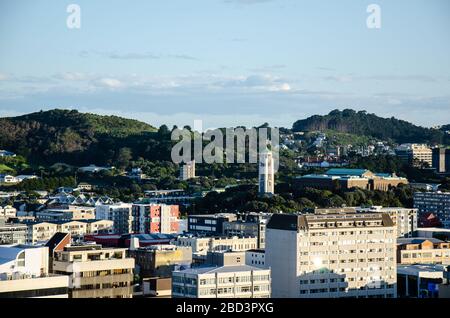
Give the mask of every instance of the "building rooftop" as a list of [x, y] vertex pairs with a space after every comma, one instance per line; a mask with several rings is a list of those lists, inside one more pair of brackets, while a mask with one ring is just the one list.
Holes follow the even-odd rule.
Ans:
[[327, 170], [326, 174], [328, 175], [341, 176], [357, 176], [362, 177], [365, 173], [370, 172], [369, 170], [365, 169], [358, 169], [338, 168], [333, 168], [328, 170]]
[[[350, 225], [337, 226], [338, 228], [359, 227], [373, 227], [365, 222], [372, 221], [381, 221], [379, 226], [392, 226], [394, 225], [392, 220], [388, 214], [380, 213], [362, 213], [358, 214], [352, 213], [341, 213], [339, 214], [306, 214], [302, 215], [296, 214], [274, 214], [267, 225], [267, 229], [273, 229], [295, 231], [309, 229], [316, 223], [333, 223], [355, 221], [362, 221], [363, 224], [359, 225], [354, 224]], [[321, 228], [324, 229], [329, 228], [328, 226]]]
[[204, 274], [223, 273], [242, 272], [251, 271], [255, 271], [268, 270], [266, 269], [260, 268], [252, 266], [246, 265], [241, 265], [235, 266], [231, 265], [229, 266], [204, 266], [186, 269], [187, 270], [177, 271], [178, 272], [188, 274]]
[[445, 267], [443, 265], [435, 264], [415, 264], [413, 265], [397, 265], [397, 273], [407, 275], [413, 275], [417, 276], [420, 275], [422, 276], [424, 272], [425, 273], [437, 274], [442, 273], [445, 271]]
[[443, 243], [444, 241], [438, 239], [432, 238], [425, 238], [418, 237], [414, 238], [399, 238], [397, 239], [397, 243], [398, 245], [411, 244], [420, 244], [424, 242], [425, 241], [429, 241], [433, 243]]

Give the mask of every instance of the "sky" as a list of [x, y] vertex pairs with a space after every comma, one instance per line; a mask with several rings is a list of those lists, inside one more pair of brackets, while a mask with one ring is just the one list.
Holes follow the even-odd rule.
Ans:
[[[334, 109], [350, 108], [367, 111], [385, 117], [393, 116], [424, 126], [450, 124], [450, 0], [318, 0], [314, 1], [292, 0], [132, 0], [0, 0], [0, 116], [12, 116], [46, 109], [65, 108], [138, 119], [154, 125], [193, 125], [194, 120], [203, 120], [203, 128], [243, 125], [250, 126], [267, 122], [273, 126], [291, 127], [294, 121], [316, 114], [325, 114]], [[371, 3], [380, 7], [381, 28], [368, 28], [366, 21], [371, 14], [366, 11]], [[67, 6], [77, 4], [80, 9], [80, 28], [69, 28]]]

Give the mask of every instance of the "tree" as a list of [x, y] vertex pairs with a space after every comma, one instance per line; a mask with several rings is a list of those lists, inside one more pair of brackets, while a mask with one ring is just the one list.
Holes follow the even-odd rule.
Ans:
[[123, 169], [129, 166], [132, 159], [133, 158], [131, 149], [129, 148], [121, 148], [118, 153], [117, 160], [118, 167]]

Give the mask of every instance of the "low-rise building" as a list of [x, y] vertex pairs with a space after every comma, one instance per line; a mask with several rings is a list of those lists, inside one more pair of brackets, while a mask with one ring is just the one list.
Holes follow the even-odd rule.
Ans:
[[450, 242], [446, 242], [432, 238], [413, 238], [397, 239], [397, 263], [402, 265], [415, 264], [439, 264], [450, 265]]
[[51, 208], [41, 211], [36, 212], [36, 219], [40, 221], [57, 221], [80, 220], [84, 220], [95, 219], [95, 209], [96, 208], [92, 207], [70, 205], [65, 208]]
[[399, 298], [439, 298], [439, 286], [446, 283], [444, 277], [445, 269], [442, 265], [422, 264], [416, 264], [412, 265], [397, 265], [397, 289]]
[[188, 269], [186, 270], [173, 272], [172, 283], [172, 297], [177, 298], [270, 298], [271, 294], [271, 278], [270, 269], [263, 269], [246, 265], [242, 265], [234, 266], [229, 266], [214, 267], [208, 266]]
[[237, 220], [237, 215], [232, 213], [216, 213], [218, 214], [196, 215], [188, 215], [188, 223], [187, 232], [194, 234], [217, 235], [224, 235], [224, 224], [227, 222], [233, 222]]
[[408, 184], [408, 180], [405, 178], [396, 176], [395, 174], [377, 173], [372, 173], [370, 170], [362, 169], [333, 168], [322, 174], [310, 174], [298, 177], [295, 181], [296, 186], [303, 188], [310, 188], [334, 190], [339, 189], [343, 189], [360, 188], [370, 190], [375, 190], [386, 191], [393, 187], [397, 187], [401, 184]]
[[49, 254], [48, 247], [42, 247], [19, 245], [8, 247], [0, 247], [0, 298], [68, 298], [68, 290], [69, 280], [67, 276], [49, 274], [48, 268], [49, 262]]
[[149, 246], [135, 249], [130, 249], [129, 256], [135, 258], [136, 273], [139, 274], [141, 279], [154, 277], [167, 278], [171, 278], [173, 271], [182, 268], [190, 268], [192, 261], [192, 251], [191, 247], [186, 247], [170, 245], [157, 245], [153, 246]]
[[52, 221], [48, 222], [36, 221], [24, 221], [23, 223], [27, 225], [28, 229], [27, 242], [31, 244], [48, 241], [55, 233], [59, 232], [66, 233], [70, 233], [72, 237], [78, 238], [83, 237], [86, 235], [107, 234], [112, 234], [113, 225], [113, 221], [107, 220], [71, 220], [67, 221]]
[[134, 264], [134, 259], [126, 256], [126, 249], [116, 248], [103, 248], [100, 245], [86, 244], [82, 245], [65, 246], [63, 251], [56, 251], [54, 256], [53, 265], [53, 273], [69, 276], [69, 298], [132, 298], [133, 293], [132, 289]]
[[16, 213], [17, 211], [14, 207], [6, 205], [7, 206], [0, 206], [0, 219], [4, 218], [5, 219], [12, 218], [16, 217]]
[[0, 219], [0, 245], [24, 244], [26, 243], [27, 235], [27, 226], [19, 223], [8, 223]]
[[222, 236], [220, 237], [201, 237], [189, 235], [179, 236], [173, 243], [178, 246], [187, 246], [191, 247], [194, 258], [198, 257], [202, 259], [206, 258], [207, 252], [224, 251], [244, 251], [258, 248], [257, 247], [258, 243], [257, 237], [237, 237], [239, 236], [227, 237]]
[[265, 257], [265, 250], [263, 249], [254, 249], [246, 251], [245, 257], [246, 265], [258, 267], [266, 268]]

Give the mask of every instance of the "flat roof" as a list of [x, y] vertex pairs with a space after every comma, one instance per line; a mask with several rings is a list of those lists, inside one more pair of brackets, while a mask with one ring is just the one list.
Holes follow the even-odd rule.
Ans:
[[224, 273], [239, 272], [254, 271], [258, 271], [267, 270], [269, 269], [260, 268], [252, 266], [246, 265], [239, 265], [237, 266], [203, 266], [194, 268], [190, 268], [185, 270], [179, 271], [174, 271], [177, 272], [187, 274], [203, 274]]

